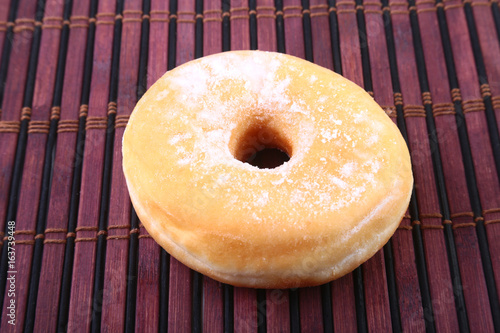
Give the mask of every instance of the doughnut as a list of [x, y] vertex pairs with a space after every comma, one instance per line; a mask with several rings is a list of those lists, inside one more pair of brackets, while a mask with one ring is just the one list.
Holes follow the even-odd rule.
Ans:
[[[410, 156], [405, 141], [395, 125], [372, 97], [356, 84], [329, 70], [293, 56], [263, 51], [236, 51], [217, 54], [188, 62], [168, 72], [151, 86], [135, 107], [125, 130], [122, 143], [123, 169], [132, 203], [140, 220], [148, 232], [168, 253], [187, 266], [216, 280], [236, 286], [262, 288], [285, 288], [320, 285], [349, 273], [377, 252], [395, 232], [407, 208], [413, 184]], [[273, 160], [268, 166], [254, 161], [258, 159]]]

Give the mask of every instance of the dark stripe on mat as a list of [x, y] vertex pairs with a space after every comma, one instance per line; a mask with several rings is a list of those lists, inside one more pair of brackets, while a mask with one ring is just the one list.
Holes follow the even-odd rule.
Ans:
[[[14, 25], [12, 24], [7, 26], [7, 30], [5, 36], [4, 41], [1, 58], [0, 69], [0, 110], [2, 105], [7, 75], [9, 64], [10, 56], [14, 35]], [[12, 0], [10, 6], [8, 18], [8, 22], [12, 23], [16, 20], [18, 5], [19, 1]]]
[[297, 288], [292, 288], [294, 289], [289, 289], [289, 295], [290, 317], [290, 331], [293, 333], [297, 333], [301, 331], [300, 326], [300, 320], [299, 293]]
[[399, 304], [397, 291], [396, 278], [392, 245], [391, 239], [383, 248], [386, 273], [388, 289], [390, 310], [391, 314], [391, 321], [393, 332], [402, 332], [401, 316]]
[[336, 9], [336, 0], [329, 0], [329, 13], [330, 33], [331, 45], [332, 49], [333, 65], [334, 71], [338, 73], [342, 72], [342, 66], [341, 57], [340, 44], [338, 24], [338, 19]]
[[222, 12], [222, 51], [229, 51], [231, 48], [231, 44], [230, 23], [230, 0], [222, 0], [221, 6]]
[[257, 13], [256, 0], [248, 0], [249, 14], [249, 20], [250, 42], [250, 49], [253, 50], [257, 50], [258, 48], [258, 43], [257, 22]]
[[302, 0], [302, 9], [303, 29], [304, 41], [305, 55], [305, 59], [309, 61], [313, 62], [313, 56], [312, 33], [311, 20], [310, 13], [310, 9], [309, 0]]
[[[276, 24], [277, 46], [277, 51], [281, 53], [285, 53], [286, 51], [285, 43], [284, 30], [284, 19], [283, 14], [280, 15], [276, 14]], [[276, 13], [283, 13], [283, 0], [275, 0], [275, 3]]]

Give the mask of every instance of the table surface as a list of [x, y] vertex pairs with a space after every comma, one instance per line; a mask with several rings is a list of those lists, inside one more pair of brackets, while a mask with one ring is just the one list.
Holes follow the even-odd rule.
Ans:
[[[0, 228], [3, 240], [0, 268], [1, 331], [158, 331], [246, 331], [271, 332], [365, 331], [491, 332], [500, 330], [500, 136], [500, 14], [498, 0], [251, 0], [215, 1], [187, 0], [93, 0], [71, 1], [0, 0]], [[167, 70], [195, 58], [225, 50], [254, 49], [285, 52], [332, 69], [365, 88], [397, 124], [410, 148], [416, 185], [408, 211], [392, 239], [373, 257], [347, 276], [319, 287], [284, 290], [260, 290], [230, 287], [193, 272], [161, 250], [140, 223], [131, 206], [121, 168], [121, 138], [134, 104], [147, 88]]]

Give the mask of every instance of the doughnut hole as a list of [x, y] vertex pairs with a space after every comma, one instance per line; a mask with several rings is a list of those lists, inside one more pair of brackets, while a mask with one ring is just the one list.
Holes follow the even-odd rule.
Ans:
[[282, 129], [276, 123], [269, 119], [264, 119], [257, 117], [242, 125], [233, 131], [230, 145], [230, 149], [234, 157], [241, 162], [250, 164], [261, 169], [270, 169], [278, 167], [288, 161], [292, 156], [292, 146], [289, 139], [284, 134]]

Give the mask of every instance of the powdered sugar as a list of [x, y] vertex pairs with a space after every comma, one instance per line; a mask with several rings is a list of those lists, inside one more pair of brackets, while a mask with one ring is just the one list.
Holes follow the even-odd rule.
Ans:
[[263, 191], [260, 195], [255, 202], [255, 205], [261, 207], [266, 205], [269, 201], [269, 194], [267, 191]]
[[341, 167], [340, 172], [343, 177], [349, 177], [354, 173], [357, 168], [357, 163], [355, 162], [348, 162]]
[[173, 136], [168, 142], [169, 144], [174, 145], [178, 144], [179, 142], [192, 137], [192, 134], [188, 132], [186, 133], [178, 134]]
[[321, 128], [320, 131], [320, 133], [322, 137], [321, 141], [324, 143], [329, 142], [333, 139], [336, 139], [338, 136], [339, 131], [340, 130], [336, 129]]
[[[357, 141], [344, 125], [352, 123], [366, 122], [366, 109], [353, 114], [345, 108], [352, 102], [348, 101], [333, 110], [326, 101], [337, 93], [330, 96], [324, 95], [318, 90], [313, 92], [317, 101], [323, 101], [312, 108], [303, 100], [290, 93], [288, 89], [293, 79], [285, 73], [277, 74], [284, 63], [276, 56], [270, 60], [257, 53], [246, 58], [242, 65], [240, 56], [228, 54], [223, 57], [208, 57], [202, 59], [193, 66], [180, 67], [171, 81], [174, 88], [185, 93], [179, 95], [190, 114], [176, 114], [174, 109], [172, 116], [188, 126], [188, 133], [176, 133], [167, 142], [175, 147], [178, 165], [198, 172], [200, 179], [217, 170], [228, 170], [232, 180], [224, 184], [225, 192], [218, 194], [232, 196], [226, 202], [228, 210], [234, 205], [252, 212], [252, 216], [277, 200], [269, 191], [263, 190], [267, 186], [286, 189], [294, 188], [288, 199], [302, 209], [309, 209], [312, 215], [322, 211], [342, 209], [360, 199], [367, 189], [363, 182], [373, 187], [375, 176], [379, 169], [379, 162], [360, 165], [353, 161], [345, 161], [341, 154], [353, 150]], [[289, 126], [297, 128], [293, 154], [289, 161], [274, 169], [261, 169], [237, 160], [229, 149], [232, 133], [252, 110], [280, 119]], [[324, 145], [323, 149], [332, 155], [321, 156], [313, 169], [297, 172], [305, 167], [310, 148], [316, 141]], [[238, 184], [261, 189], [249, 190], [251, 200], [242, 202], [237, 198]], [[314, 74], [308, 77], [310, 85], [322, 86], [326, 83]], [[287, 68], [292, 71], [302, 73], [300, 68]], [[371, 140], [376, 142], [379, 137], [372, 136]], [[316, 118], [323, 119], [320, 127]], [[338, 116], [340, 111], [348, 116]], [[357, 157], [365, 158], [360, 152]]]
[[346, 189], [348, 186], [348, 184], [344, 181], [338, 177], [332, 175], [332, 176], [329, 177], [329, 179], [331, 182], [331, 183], [336, 185], [343, 189]]

